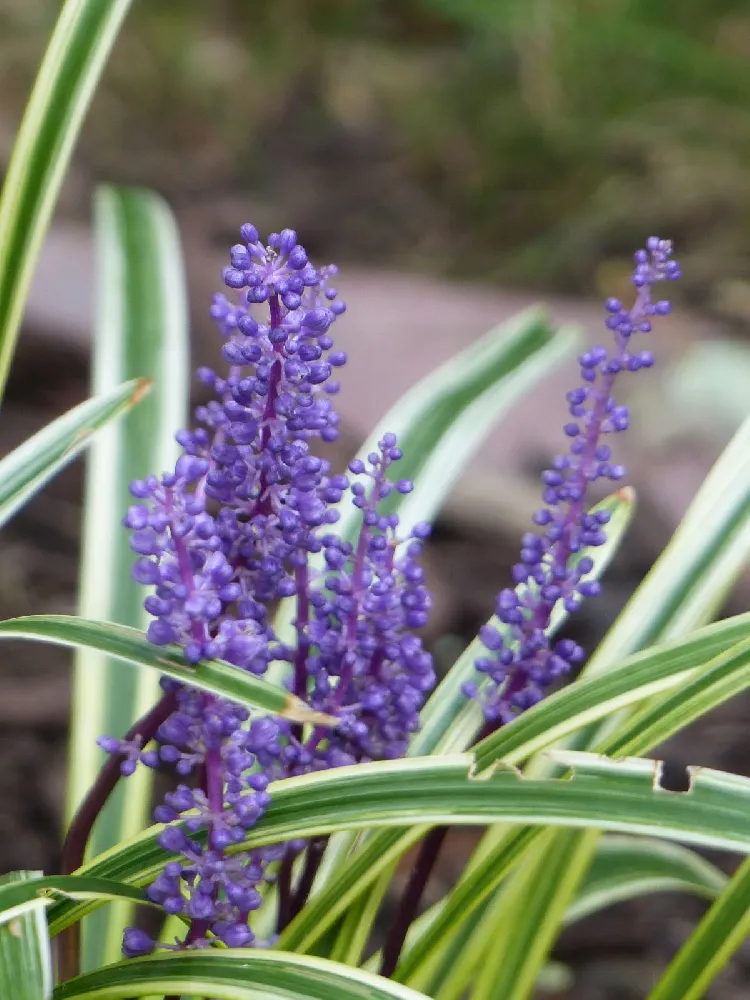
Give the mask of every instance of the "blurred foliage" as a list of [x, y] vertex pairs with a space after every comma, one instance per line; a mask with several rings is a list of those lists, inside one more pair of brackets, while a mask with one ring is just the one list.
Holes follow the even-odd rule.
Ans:
[[[744, 0], [354, 0], [149, 0], [135, 5], [89, 124], [78, 165], [83, 183], [70, 194], [83, 205], [90, 181], [104, 179], [156, 185], [182, 206], [242, 198], [263, 224], [293, 218], [315, 251], [571, 290], [589, 285], [598, 260], [617, 258], [649, 231], [667, 232], [677, 240], [693, 297], [746, 319], [748, 295], [723, 295], [724, 275], [750, 280], [750, 10]], [[47, 0], [0, 0], [0, 155], [58, 3]]]

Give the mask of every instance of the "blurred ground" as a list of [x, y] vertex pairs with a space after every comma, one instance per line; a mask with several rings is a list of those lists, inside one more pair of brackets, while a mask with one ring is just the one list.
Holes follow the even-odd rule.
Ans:
[[[602, 317], [595, 296], [623, 291], [630, 251], [652, 232], [674, 237], [684, 272], [677, 313], [658, 334], [659, 369], [633, 379], [634, 428], [621, 445], [641, 502], [630, 540], [611, 568], [605, 593], [581, 614], [575, 636], [590, 649], [658, 553], [708, 467], [746, 411], [750, 362], [744, 342], [750, 299], [750, 16], [741, 0], [375, 0], [365, 5], [349, 0], [151, 0], [135, 4], [87, 123], [44, 254], [0, 426], [0, 454], [85, 395], [93, 260], [87, 224], [92, 186], [101, 181], [144, 184], [162, 191], [177, 209], [191, 277], [195, 359], [215, 358], [205, 308], [239, 223], [250, 219], [265, 229], [294, 224], [314, 257], [343, 263], [342, 290], [351, 307], [340, 337], [351, 358], [341, 402], [344, 414], [341, 462], [375, 420], [416, 378], [542, 294], [558, 321], [580, 320], [593, 337]], [[518, 408], [491, 438], [442, 517], [427, 556], [437, 607], [430, 640], [445, 663], [488, 616], [535, 501], [535, 475], [558, 445], [569, 366]], [[0, 868], [55, 866], [63, 780], [68, 696], [67, 656], [49, 647], [4, 644], [0, 679]], [[702, 907], [697, 903], [665, 896], [618, 907], [567, 932], [558, 954], [578, 976], [569, 1000], [634, 1000], [645, 995], [652, 977], [683, 940]], [[67, 470], [3, 532], [0, 566], [0, 616], [74, 610], [82, 470]], [[0, 171], [9, 152], [28, 88], [60, 4], [51, 0], [0, 0]], [[670, 759], [750, 773], [745, 737], [748, 699], [739, 699], [664, 750]], [[745, 997], [750, 957], [743, 953], [709, 995], [717, 1000]], [[457, 837], [439, 876], [445, 883], [456, 870], [468, 838]], [[750, 586], [744, 582], [730, 609], [747, 608]]]
[[[750, 236], [750, 14], [744, 0], [470, 0], [239, 0], [150, 0], [134, 3], [86, 125], [62, 207], [71, 214], [87, 212], [90, 184], [101, 178], [156, 186], [179, 206], [203, 214], [205, 227], [225, 235], [235, 226], [236, 209], [226, 201], [241, 200], [264, 229], [292, 220], [316, 254], [577, 292], [606, 281], [608, 268], [649, 231], [667, 232], [681, 245], [690, 297], [738, 320], [747, 319]], [[6, 158], [31, 79], [57, 11], [58, 0], [0, 0], [0, 163]]]

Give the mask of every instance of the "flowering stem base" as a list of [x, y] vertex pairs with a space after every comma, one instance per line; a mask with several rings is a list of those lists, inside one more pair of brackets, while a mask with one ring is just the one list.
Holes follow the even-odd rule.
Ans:
[[424, 838], [394, 919], [384, 945], [380, 975], [389, 978], [396, 969], [407, 933], [416, 915], [421, 899], [449, 830], [448, 826], [434, 827]]
[[[121, 777], [121, 764], [126, 758], [126, 754], [111, 753], [108, 757], [91, 788], [82, 802], [72, 820], [63, 843], [61, 869], [61, 874], [71, 874], [83, 864], [86, 849], [94, 824]], [[140, 739], [143, 745], [153, 739], [162, 723], [175, 711], [176, 701], [173, 693], [166, 693], [149, 712], [136, 722], [124, 736], [123, 743]], [[60, 978], [65, 980], [79, 974], [80, 924], [74, 924], [61, 933], [60, 948]]]
[[307, 901], [316, 875], [323, 857], [328, 841], [326, 836], [312, 839], [308, 846], [303, 870], [297, 887], [292, 898], [289, 914], [290, 922], [301, 911]]

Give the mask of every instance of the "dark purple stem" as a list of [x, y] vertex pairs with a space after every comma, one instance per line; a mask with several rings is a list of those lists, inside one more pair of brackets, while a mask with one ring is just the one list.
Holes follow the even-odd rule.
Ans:
[[[222, 770], [223, 766], [220, 747], [207, 747], [201, 776], [201, 783], [207, 797], [209, 813], [212, 817], [221, 817], [224, 807], [224, 783]], [[192, 919], [185, 942], [186, 946], [203, 939], [210, 926], [210, 922], [198, 919]], [[223, 854], [222, 850], [216, 848], [212, 843], [215, 824], [212, 818], [207, 825], [207, 842], [210, 849], [219, 856]], [[218, 886], [214, 886], [211, 898], [216, 899], [218, 892]], [[205, 699], [209, 703], [216, 700], [214, 696], [204, 695]]]
[[[189, 551], [183, 539], [175, 534], [172, 526], [170, 524], [170, 531], [181, 580], [188, 592], [192, 594], [195, 588], [195, 584]], [[200, 643], [206, 639], [205, 626], [194, 620], [191, 624], [191, 633], [194, 639]]]
[[210, 927], [210, 922], [205, 920], [199, 920], [197, 919], [192, 921], [187, 935], [185, 941], [185, 946], [188, 947], [198, 941], [203, 939]]
[[[83, 862], [86, 846], [95, 821], [121, 776], [120, 765], [126, 758], [125, 754], [114, 753], [109, 755], [96, 780], [79, 807], [68, 829], [62, 851], [62, 874], [69, 874], [76, 870]], [[159, 728], [176, 709], [176, 695], [171, 692], [164, 695], [158, 703], [129, 729], [123, 738], [123, 742], [131, 742], [139, 738], [144, 746], [153, 739]]]
[[[223, 785], [221, 752], [217, 746], [206, 751], [205, 768], [205, 787], [209, 808], [213, 816], [221, 816], [224, 807], [223, 794]], [[210, 823], [209, 836], [213, 830], [214, 822]]]
[[311, 840], [308, 846], [304, 867], [298, 886], [293, 895], [289, 909], [289, 917], [290, 921], [300, 912], [306, 903], [328, 842], [328, 837], [318, 837]]
[[292, 880], [293, 858], [289, 851], [283, 859], [280, 866], [277, 883], [278, 893], [277, 933], [281, 933], [287, 925], [291, 917], [292, 899]]
[[[278, 395], [282, 372], [283, 345], [274, 345], [274, 352], [280, 356], [273, 361], [269, 378], [268, 392], [263, 414], [259, 447], [259, 454], [264, 454], [267, 450], [271, 434], [271, 422], [276, 414], [275, 406]], [[251, 516], [266, 515], [270, 512], [270, 499], [266, 496], [267, 486], [265, 471], [261, 469], [259, 480], [258, 495]], [[271, 332], [281, 326], [281, 305], [278, 295], [273, 294], [270, 299], [270, 326]]]
[[[201, 783], [207, 797], [210, 815], [222, 816], [224, 801], [224, 793], [221, 752], [219, 747], [210, 747], [206, 750], [204, 763], [201, 773]], [[171, 532], [182, 583], [190, 594], [195, 590], [195, 584], [189, 552], [183, 540]], [[201, 920], [192, 920], [186, 940], [186, 944], [204, 937], [209, 924]], [[208, 639], [206, 624], [194, 620], [191, 624], [191, 632], [195, 640], [202, 644]], [[214, 822], [208, 821], [208, 842], [211, 846]], [[204, 695], [204, 701], [209, 704], [216, 699], [211, 695]], [[214, 897], [219, 890], [214, 888]]]
[[423, 841], [383, 948], [380, 975], [389, 978], [396, 969], [407, 933], [417, 913], [419, 904], [449, 829], [445, 826], [432, 828]]
[[[295, 567], [295, 580], [297, 600], [297, 614], [295, 624], [297, 635], [297, 648], [294, 664], [294, 692], [300, 699], [307, 700], [307, 656], [308, 652], [307, 629], [309, 622], [309, 582], [307, 566], [303, 565]], [[302, 743], [303, 729], [301, 724], [294, 724], [291, 731], [293, 738]]]
[[[62, 849], [61, 874], [71, 874], [83, 864], [86, 848], [95, 822], [121, 777], [120, 766], [127, 755], [114, 753], [109, 755], [94, 783], [79, 807], [68, 828]], [[156, 705], [130, 728], [123, 738], [127, 743], [140, 738], [144, 746], [153, 739], [159, 728], [176, 709], [176, 695], [171, 692], [164, 695]], [[59, 965], [60, 978], [64, 980], [79, 974], [80, 924], [73, 924], [60, 934]]]
[[[446, 825], [432, 829], [426, 836], [421, 845], [406, 888], [384, 946], [383, 951], [381, 974], [389, 977], [397, 966], [406, 935], [417, 914], [423, 893], [431, 875], [449, 829]], [[501, 725], [500, 720], [486, 721], [476, 739], [477, 743], [490, 735]]]

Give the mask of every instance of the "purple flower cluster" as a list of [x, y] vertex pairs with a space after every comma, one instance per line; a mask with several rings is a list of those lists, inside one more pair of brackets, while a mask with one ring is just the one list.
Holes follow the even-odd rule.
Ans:
[[[281, 718], [256, 715], [226, 700], [165, 680], [166, 706], [154, 749], [138, 738], [126, 741], [103, 737], [100, 746], [121, 756], [121, 773], [131, 775], [138, 765], [173, 767], [180, 782], [154, 813], [164, 826], [159, 843], [174, 857], [147, 891], [152, 900], [189, 923], [185, 939], [163, 947], [205, 947], [218, 940], [234, 948], [255, 943], [250, 918], [261, 903], [264, 886], [279, 879], [280, 894], [289, 892], [292, 859], [307, 847], [297, 840], [247, 852], [236, 849], [270, 804], [270, 781], [326, 768], [405, 755], [435, 678], [432, 660], [417, 633], [427, 622], [431, 603], [419, 557], [430, 527], [420, 524], [403, 536], [396, 513], [382, 513], [388, 496], [410, 493], [413, 484], [390, 474], [402, 455], [394, 434], [385, 434], [365, 461], [353, 460], [346, 475], [337, 475], [314, 450], [338, 437], [335, 370], [346, 362], [330, 331], [345, 308], [331, 284], [336, 268], [314, 269], [292, 229], [272, 234], [264, 245], [254, 227], [245, 224], [223, 276], [230, 295], [217, 295], [210, 310], [224, 340], [225, 375], [205, 368], [197, 373], [214, 398], [196, 410], [197, 428], [176, 435], [183, 451], [172, 473], [132, 483], [133, 504], [125, 519], [136, 555], [134, 579], [152, 589], [144, 604], [152, 618], [147, 635], [155, 645], [179, 645], [189, 665], [214, 657], [261, 676], [271, 661], [288, 662], [292, 690], [313, 708], [339, 720], [336, 729], [313, 728], [309, 733]], [[514, 589], [500, 591], [495, 612], [503, 629], [487, 626], [480, 634], [488, 653], [475, 662], [481, 679], [463, 686], [465, 695], [481, 700], [489, 727], [505, 723], [538, 701], [546, 688], [584, 655], [575, 642], [548, 638], [551, 615], [560, 604], [570, 613], [600, 589], [590, 577], [594, 562], [585, 551], [606, 542], [607, 512], [589, 512], [588, 484], [623, 479], [604, 436], [627, 429], [630, 414], [612, 395], [618, 375], [653, 365], [652, 353], [633, 349], [633, 335], [650, 332], [652, 317], [670, 312], [669, 302], [651, 300], [653, 285], [680, 277], [669, 243], [653, 237], [635, 257], [636, 302], [629, 310], [612, 298], [606, 304], [614, 348], [597, 347], [579, 356], [582, 385], [569, 393], [568, 452], [556, 457], [542, 476], [544, 506], [531, 518], [539, 531], [524, 534], [520, 560], [513, 570]], [[294, 641], [281, 641], [273, 629], [272, 610], [285, 597], [295, 601]], [[128, 927], [122, 947], [127, 957], [149, 952], [157, 945], [144, 931]], [[343, 502], [360, 510], [359, 529], [352, 540], [335, 531]], [[287, 917], [299, 902], [288, 897], [278, 911]]]
[[[152, 643], [182, 645], [189, 663], [217, 656], [254, 673], [263, 673], [269, 660], [268, 603], [295, 593], [294, 568], [322, 546], [316, 532], [339, 519], [335, 507], [348, 483], [346, 476], [331, 476], [329, 463], [310, 453], [310, 441], [317, 438], [329, 443], [337, 438], [338, 416], [329, 397], [339, 390], [331, 372], [346, 362], [346, 354], [334, 350], [329, 328], [345, 308], [328, 283], [336, 268], [315, 271], [291, 229], [272, 235], [264, 248], [253, 226], [242, 226], [243, 243], [231, 248], [232, 266], [223, 273], [228, 287], [247, 290], [238, 304], [217, 295], [211, 310], [226, 340], [222, 353], [230, 365], [227, 377], [201, 368], [199, 378], [212, 388], [216, 398], [196, 411], [200, 427], [177, 435], [184, 452], [173, 473], [131, 484], [133, 496], [148, 503], [132, 506], [124, 523], [133, 530], [132, 547], [141, 556], [134, 568], [135, 579], [156, 589], [146, 602], [146, 610], [155, 617], [147, 632]], [[268, 323], [259, 323], [252, 315], [252, 305], [269, 301]]]
[[[253, 226], [244, 225], [223, 280], [235, 297], [216, 296], [211, 311], [223, 337], [227, 375], [201, 368], [198, 376], [214, 392], [212, 401], [196, 410], [198, 428], [177, 434], [183, 452], [172, 473], [132, 483], [134, 504], [125, 519], [137, 557], [133, 577], [153, 589], [144, 604], [152, 618], [147, 635], [155, 645], [179, 644], [189, 665], [217, 657], [253, 674], [263, 674], [271, 660], [290, 662], [295, 693], [340, 722], [337, 730], [315, 729], [308, 736], [282, 719], [250, 716], [237, 705], [166, 680], [162, 685], [176, 698], [177, 708], [157, 732], [158, 750], [103, 737], [100, 746], [123, 755], [122, 774], [131, 774], [139, 763], [172, 765], [182, 782], [156, 810], [155, 819], [166, 824], [159, 843], [175, 857], [148, 890], [151, 900], [189, 920], [188, 936], [175, 947], [200, 947], [217, 939], [234, 947], [253, 943], [249, 915], [260, 905], [262, 884], [276, 879], [278, 863], [305, 848], [297, 841], [247, 853], [232, 852], [269, 805], [268, 781], [306, 771], [404, 755], [425, 698], [435, 683], [432, 659], [415, 632], [426, 623], [431, 602], [418, 559], [428, 526], [418, 524], [406, 539], [398, 536], [398, 516], [380, 514], [379, 503], [394, 492], [409, 493], [412, 483], [388, 479], [389, 468], [402, 457], [394, 435], [387, 433], [365, 463], [353, 460], [350, 476], [332, 474], [330, 464], [313, 453], [313, 443], [334, 441], [339, 420], [331, 398], [340, 388], [331, 376], [346, 360], [329, 333], [344, 308], [331, 284], [336, 268], [314, 269], [292, 229], [271, 235], [264, 246]], [[280, 643], [270, 621], [275, 602], [296, 599], [295, 646]], [[359, 535], [353, 544], [333, 532], [344, 495], [362, 512]], [[126, 956], [149, 952], [156, 944], [139, 929], [128, 928], [123, 946]]]
[[342, 719], [336, 739], [315, 747], [316, 733], [301, 751], [300, 766], [333, 767], [365, 760], [396, 758], [405, 754], [410, 736], [418, 729], [420, 708], [435, 682], [432, 660], [413, 631], [427, 624], [431, 601], [418, 560], [429, 526], [418, 523], [408, 539], [398, 540], [398, 515], [379, 515], [377, 505], [394, 491], [404, 494], [410, 492], [413, 485], [405, 479], [392, 484], [386, 477], [389, 465], [401, 457], [394, 434], [385, 434], [378, 450], [368, 456], [368, 466], [357, 459], [350, 464], [350, 471], [373, 482], [369, 492], [361, 480], [352, 484], [353, 503], [362, 510], [362, 524], [356, 547], [330, 534], [324, 539], [326, 567], [325, 586], [311, 596], [307, 618], [298, 617], [298, 649], [307, 651], [306, 672], [313, 682], [307, 698], [313, 707]]
[[606, 511], [588, 513], [588, 487], [597, 480], [621, 481], [626, 469], [612, 461], [612, 451], [604, 437], [628, 429], [629, 409], [617, 402], [612, 392], [619, 374], [653, 366], [653, 353], [633, 347], [634, 335], [650, 333], [653, 318], [671, 312], [669, 301], [652, 301], [652, 287], [659, 282], [680, 279], [679, 265], [671, 259], [671, 242], [653, 237], [636, 254], [632, 282], [636, 290], [635, 304], [629, 309], [616, 299], [606, 300], [607, 326], [614, 338], [613, 348], [595, 347], [579, 356], [582, 385], [566, 394], [571, 419], [563, 428], [570, 442], [567, 454], [557, 455], [542, 476], [544, 505], [531, 519], [543, 532], [529, 532], [523, 536], [520, 560], [512, 569], [516, 589], [503, 589], [497, 598], [496, 617], [506, 628], [502, 631], [487, 625], [479, 634], [490, 655], [477, 659], [476, 668], [486, 679], [484, 683], [466, 683], [465, 694], [481, 699], [488, 725], [504, 724], [542, 698], [545, 688], [583, 658], [583, 650], [574, 642], [565, 638], [552, 645], [547, 633], [554, 608], [561, 602], [569, 613], [575, 612], [583, 599], [599, 594], [599, 583], [586, 578], [594, 566], [592, 559], [581, 551], [602, 545], [606, 540], [605, 527], [610, 517]]
[[[286, 845], [227, 856], [225, 850], [243, 839], [245, 832], [257, 822], [269, 802], [269, 777], [254, 767], [259, 756], [280, 751], [278, 728], [271, 719], [248, 720], [248, 713], [234, 704], [182, 687], [177, 693], [178, 709], [159, 730], [160, 759], [175, 764], [178, 774], [188, 776], [196, 767], [203, 778], [192, 787], [181, 783], [155, 811], [155, 820], [167, 824], [158, 839], [162, 847], [180, 858], [169, 863], [148, 890], [149, 899], [161, 905], [168, 914], [182, 914], [191, 920], [186, 944], [203, 944], [208, 933], [233, 948], [248, 945], [254, 940], [247, 917], [261, 905], [260, 886], [269, 879], [268, 866], [284, 854]], [[153, 949], [153, 942], [132, 927], [125, 933], [124, 954], [132, 955]], [[207, 831], [206, 844], [190, 837], [199, 831]], [[171, 825], [183, 817], [183, 824]]]

